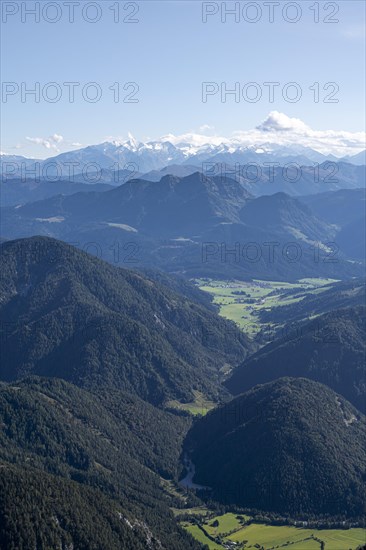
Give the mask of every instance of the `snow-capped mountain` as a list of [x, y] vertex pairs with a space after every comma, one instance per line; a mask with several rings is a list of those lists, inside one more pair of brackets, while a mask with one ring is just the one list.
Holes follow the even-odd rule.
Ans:
[[[97, 181], [94, 175], [103, 170], [111, 171], [124, 170], [131, 172], [131, 177], [138, 173], [143, 173], [160, 170], [169, 165], [193, 165], [201, 168], [207, 163], [221, 163], [230, 167], [252, 163], [262, 164], [267, 163], [279, 163], [283, 165], [290, 163], [297, 163], [301, 165], [311, 165], [327, 161], [340, 161], [334, 155], [325, 155], [311, 148], [297, 144], [284, 146], [269, 142], [247, 146], [234, 141], [225, 143], [205, 143], [199, 144], [185, 141], [174, 144], [167, 140], [138, 142], [131, 137], [123, 142], [113, 141], [89, 146], [73, 151], [65, 152], [45, 160], [35, 160], [17, 156], [1, 155], [2, 176], [7, 178], [18, 177], [25, 174], [29, 178], [54, 179], [71, 178], [81, 173], [86, 174], [85, 180], [93, 183]], [[365, 156], [364, 152], [352, 157], [348, 157], [342, 160], [350, 163], [361, 164]]]

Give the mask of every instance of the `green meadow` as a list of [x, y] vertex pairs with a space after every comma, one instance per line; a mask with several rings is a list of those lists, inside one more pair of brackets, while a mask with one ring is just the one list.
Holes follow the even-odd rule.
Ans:
[[212, 517], [196, 516], [196, 520], [191, 522], [183, 521], [182, 526], [187, 530], [198, 540], [212, 549], [218, 549], [228, 548], [268, 550], [287, 548], [294, 550], [355, 550], [366, 543], [366, 530], [361, 528], [341, 529], [314, 529], [300, 528], [293, 526], [274, 526], [255, 523], [245, 524], [250, 519], [248, 516], [238, 515], [234, 513], [228, 513], [221, 516]]
[[[193, 280], [201, 290], [211, 294], [214, 303], [219, 306], [219, 314], [223, 317], [233, 321], [246, 333], [253, 338], [263, 329], [269, 326], [262, 323], [259, 317], [261, 311], [268, 310], [298, 302], [303, 299], [306, 294], [310, 293], [315, 294], [324, 291], [328, 285], [336, 281], [332, 279], [306, 278], [294, 283], [287, 282], [254, 280], [250, 281], [226, 281], [206, 279], [197, 279]], [[218, 404], [211, 401], [198, 391], [193, 391], [195, 399], [188, 403], [182, 403], [176, 400], [170, 400], [165, 404], [166, 408], [182, 410], [195, 416], [199, 415], [203, 416]], [[272, 328], [280, 328], [283, 326], [273, 324]], [[220, 374], [225, 375], [225, 366]]]
[[241, 543], [247, 541], [244, 548], [254, 547], [258, 544], [268, 550], [278, 547], [280, 548], [289, 545], [292, 550], [299, 550], [313, 548], [317, 550], [321, 548], [321, 541], [325, 543], [324, 550], [354, 550], [360, 545], [365, 543], [366, 539], [366, 530], [362, 529], [336, 530], [326, 530], [306, 529], [289, 526], [271, 526], [259, 524], [251, 524], [228, 537], [228, 540]]
[[171, 400], [166, 403], [166, 408], [170, 408], [187, 411], [193, 415], [205, 415], [211, 409], [218, 404], [209, 400], [200, 392], [196, 390], [192, 390], [195, 398], [192, 402], [186, 403], [182, 403], [176, 400]]
[[223, 546], [216, 543], [210, 540], [198, 526], [189, 524], [185, 524], [183, 521], [183, 527], [189, 532], [190, 532], [193, 537], [200, 542], [205, 545], [205, 544], [209, 546], [210, 550], [222, 550]]
[[218, 305], [220, 315], [235, 322], [239, 327], [251, 337], [255, 337], [264, 327], [260, 320], [259, 315], [262, 310], [269, 310], [301, 301], [309, 293], [316, 294], [324, 291], [327, 285], [335, 281], [331, 279], [307, 278], [294, 283], [256, 280], [248, 281], [224, 281], [204, 279], [195, 280], [200, 289], [212, 295], [214, 304]]

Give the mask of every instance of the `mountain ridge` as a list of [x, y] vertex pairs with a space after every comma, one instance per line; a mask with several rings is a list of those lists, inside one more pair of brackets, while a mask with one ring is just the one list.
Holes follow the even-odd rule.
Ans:
[[364, 339], [366, 326], [366, 305], [335, 310], [325, 313], [306, 323], [289, 331], [283, 338], [279, 338], [263, 347], [234, 370], [226, 383], [229, 390], [236, 395], [258, 384], [268, 383], [284, 376], [305, 377], [327, 385], [350, 402], [362, 412], [366, 413], [366, 383], [364, 362], [366, 355], [366, 347]]
[[343, 161], [359, 165], [364, 164], [365, 152], [338, 158], [331, 154], [326, 155], [311, 148], [298, 145], [286, 145], [280, 146], [273, 142], [264, 142], [260, 145], [244, 145], [236, 140], [226, 143], [222, 142], [214, 144], [207, 141], [198, 145], [193, 141], [187, 141], [172, 143], [168, 138], [146, 142], [138, 142], [132, 139], [121, 141], [106, 142], [61, 153], [43, 160], [28, 159], [25, 157], [2, 154], [0, 160], [2, 165], [8, 163], [2, 171], [2, 177], [8, 173], [18, 177], [22, 171], [22, 164], [29, 170], [37, 170], [46, 173], [50, 177], [70, 175], [70, 162], [72, 162], [74, 173], [76, 164], [80, 165], [77, 173], [81, 173], [85, 166], [97, 165], [99, 169], [126, 169], [129, 165], [141, 173], [161, 169], [170, 164], [189, 164], [216, 163], [243, 164], [256, 162], [260, 165], [264, 163], [280, 161], [284, 164], [292, 163], [305, 164], [320, 163], [328, 161]]
[[[252, 277], [265, 279], [292, 280], [307, 277], [348, 277], [361, 275], [363, 258], [355, 254], [352, 243], [344, 235], [341, 248], [336, 241], [341, 228], [318, 217], [297, 198], [283, 193], [255, 197], [240, 183], [228, 177], [205, 178], [200, 172], [181, 178], [167, 174], [158, 182], [132, 180], [103, 193], [93, 191], [78, 193], [67, 196], [59, 195], [21, 206], [2, 208], [2, 237], [10, 239], [42, 235], [77, 243], [89, 243], [95, 252], [112, 263], [116, 261], [115, 246], [135, 248], [134, 260], [142, 267], [153, 268], [194, 277], [208, 276], [238, 278]], [[251, 242], [260, 257], [253, 261], [246, 252]], [[238, 250], [234, 262], [232, 256], [226, 259], [225, 250]], [[276, 251], [268, 250], [268, 242], [276, 247]], [[211, 253], [206, 255], [207, 247]]]
[[219, 384], [221, 368], [228, 362], [238, 363], [252, 345], [234, 324], [223, 319], [204, 305], [196, 304], [162, 284], [136, 271], [117, 268], [60, 241], [46, 238], [35, 238], [2, 243], [0, 258], [2, 274], [0, 318], [2, 322], [3, 352], [0, 375], [3, 380], [12, 380], [32, 374], [63, 378], [83, 387], [119, 387], [153, 403], [162, 405], [170, 399], [193, 400], [192, 388], [214, 398], [222, 392]]

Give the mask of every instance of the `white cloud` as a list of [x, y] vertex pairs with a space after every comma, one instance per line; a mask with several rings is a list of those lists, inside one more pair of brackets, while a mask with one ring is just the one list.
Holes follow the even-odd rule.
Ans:
[[214, 131], [215, 127], [208, 124], [204, 124], [198, 128], [200, 132], [205, 132], [209, 131], [210, 132]]
[[304, 122], [299, 119], [295, 118], [291, 118], [284, 114], [277, 111], [272, 111], [262, 123], [255, 128], [264, 132], [271, 131], [284, 131], [303, 132], [309, 130], [309, 128]]
[[57, 134], [53, 134], [50, 139], [51, 139], [56, 143], [61, 143], [63, 140], [63, 136]]
[[201, 134], [188, 133], [177, 136], [170, 134], [161, 138], [171, 142], [176, 145], [182, 143], [190, 143], [194, 148], [209, 144], [216, 145], [222, 144], [235, 147], [241, 146], [245, 147], [272, 144], [283, 146], [299, 145], [311, 148], [323, 154], [332, 154], [340, 157], [357, 153], [365, 149], [366, 137], [365, 132], [351, 132], [340, 130], [314, 130], [299, 118], [289, 118], [286, 114], [275, 111], [271, 111], [263, 122], [254, 129], [234, 132], [231, 137], [213, 136], [208, 136]]
[[58, 145], [63, 142], [64, 139], [63, 136], [59, 135], [55, 133], [47, 138], [35, 137], [26, 137], [25, 139], [30, 142], [45, 147], [46, 149], [53, 150], [56, 152], [60, 152], [59, 151]]
[[[167, 134], [160, 138], [161, 141], [169, 141], [187, 151], [187, 154], [191, 154], [203, 147], [211, 145], [217, 146], [222, 144], [232, 148], [270, 145], [285, 146], [294, 146], [298, 145], [311, 148], [326, 155], [331, 154], [340, 157], [355, 154], [365, 149], [366, 136], [365, 132], [350, 132], [342, 130], [314, 130], [299, 118], [292, 118], [283, 113], [271, 111], [259, 125], [252, 129], [236, 131], [229, 137], [221, 136], [214, 132], [214, 128], [207, 124], [202, 125], [198, 132], [192, 131], [181, 135]], [[47, 138], [35, 137], [26, 137], [27, 141], [41, 146], [50, 151], [58, 153], [61, 144], [63, 152], [72, 147], [81, 148], [85, 146], [80, 143], [65, 141], [63, 137], [55, 133]], [[139, 144], [129, 133], [127, 138], [108, 136], [105, 140], [120, 145], [124, 144], [129, 138], [132, 143]], [[146, 137], [145, 143], [152, 140]]]

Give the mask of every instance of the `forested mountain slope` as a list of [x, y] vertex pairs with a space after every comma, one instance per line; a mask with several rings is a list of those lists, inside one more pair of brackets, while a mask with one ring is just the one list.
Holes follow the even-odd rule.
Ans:
[[276, 381], [253, 388], [230, 402], [210, 412], [193, 426], [187, 437], [186, 444], [196, 468], [195, 482], [213, 488], [213, 497], [222, 502], [238, 504], [245, 507], [289, 514], [293, 517], [297, 514], [305, 515], [311, 513], [336, 515], [361, 516], [365, 513], [366, 499], [365, 485], [366, 465], [366, 418], [345, 400], [330, 389], [319, 383], [304, 379], [282, 378]]
[[365, 365], [366, 342], [365, 338], [366, 318], [366, 306], [341, 309], [329, 312], [314, 319], [308, 323], [265, 346], [252, 356], [239, 367], [234, 370], [231, 377], [226, 381], [226, 385], [232, 393], [236, 395], [245, 391], [258, 384], [262, 384], [285, 376], [298, 377], [305, 377], [325, 384], [348, 399], [352, 404], [365, 413], [366, 407], [366, 388]]
[[0, 266], [2, 272], [0, 316], [2, 329], [3, 349], [0, 371], [1, 379], [11, 381], [32, 374], [59, 377], [84, 387], [100, 387], [119, 388], [133, 393], [155, 404], [161, 404], [170, 399], [192, 400], [194, 389], [214, 398], [220, 394], [220, 369], [227, 363], [234, 365], [242, 361], [251, 345], [248, 339], [231, 323], [220, 318], [217, 314], [139, 273], [116, 268], [68, 245], [51, 239], [34, 237], [30, 239], [6, 242], [1, 245]]

